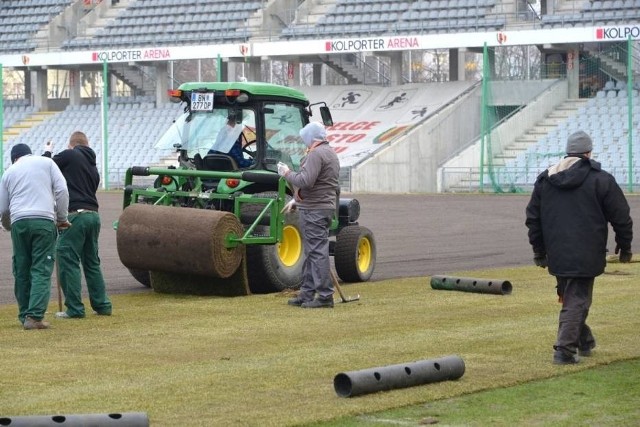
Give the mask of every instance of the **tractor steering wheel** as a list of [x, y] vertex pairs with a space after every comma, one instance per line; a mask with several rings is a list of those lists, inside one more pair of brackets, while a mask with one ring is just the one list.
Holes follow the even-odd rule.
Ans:
[[257, 156], [257, 151], [256, 140], [248, 141], [243, 136], [244, 144], [242, 144], [242, 150], [243, 154], [246, 154], [250, 159], [255, 160], [256, 154]]

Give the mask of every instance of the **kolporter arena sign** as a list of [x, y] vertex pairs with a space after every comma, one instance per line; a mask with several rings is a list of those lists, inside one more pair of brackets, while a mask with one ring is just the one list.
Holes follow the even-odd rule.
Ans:
[[42, 53], [24, 53], [8, 55], [0, 55], [0, 63], [4, 67], [29, 67], [92, 64], [99, 62], [115, 63], [122, 62], [151, 62], [214, 58], [218, 56], [224, 58], [270, 57], [297, 55], [301, 56], [310, 55], [356, 52], [379, 52], [405, 50], [446, 49], [468, 47], [498, 46], [534, 45], [612, 41], [635, 40], [640, 39], [640, 25], [628, 25], [626, 26], [604, 26], [484, 32], [397, 36], [345, 39], [293, 40], [285, 41], [185, 46], [158, 46], [147, 48], [118, 49], [99, 51], [61, 51]]

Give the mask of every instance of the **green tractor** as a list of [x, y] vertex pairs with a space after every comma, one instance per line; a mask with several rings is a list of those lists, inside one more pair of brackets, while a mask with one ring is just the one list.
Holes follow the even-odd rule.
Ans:
[[[306, 150], [298, 133], [309, 121], [314, 107], [318, 109], [324, 125], [333, 126], [330, 110], [325, 103], [311, 104], [301, 91], [284, 86], [253, 82], [183, 83], [178, 89], [169, 91], [171, 100], [184, 105], [184, 111], [157, 143], [156, 148], [171, 148], [177, 151], [177, 163], [167, 168], [134, 166], [126, 172], [123, 212], [116, 224], [118, 251], [121, 261], [137, 281], [160, 292], [233, 295], [277, 292], [300, 287], [302, 279], [303, 252], [302, 237], [296, 210], [284, 213], [285, 204], [291, 200], [293, 191], [277, 173], [277, 162], [284, 162], [293, 170], [298, 170]], [[337, 188], [337, 208], [330, 229], [330, 250], [337, 275], [345, 282], [360, 282], [369, 280], [373, 273], [376, 261], [376, 245], [372, 231], [358, 224], [360, 206], [356, 198], [341, 199]]]

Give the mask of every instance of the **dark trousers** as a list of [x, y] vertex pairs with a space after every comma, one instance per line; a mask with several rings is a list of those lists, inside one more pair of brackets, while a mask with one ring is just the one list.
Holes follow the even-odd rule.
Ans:
[[588, 325], [586, 323], [592, 301], [592, 297], [594, 281], [594, 277], [579, 277], [575, 278], [563, 277], [556, 277], [558, 295], [562, 302], [562, 308], [559, 315], [559, 324], [557, 340], [553, 348], [569, 355], [575, 354], [578, 348], [583, 349], [589, 349], [595, 346], [595, 340]]
[[67, 314], [72, 317], [85, 317], [85, 308], [82, 300], [81, 287], [81, 266], [85, 276], [90, 304], [93, 310], [101, 314], [110, 314], [112, 309], [111, 302], [107, 295], [98, 252], [98, 241], [101, 225], [99, 213], [91, 211], [84, 211], [80, 213], [73, 213], [68, 216], [72, 226], [65, 230], [61, 231], [57, 246], [57, 252], [60, 284], [65, 297], [65, 304], [67, 308]]
[[12, 224], [11, 233], [13, 252], [13, 260], [14, 290], [18, 306], [18, 318], [22, 324], [27, 316], [37, 320], [43, 319], [48, 306], [50, 295], [51, 277], [54, 266], [54, 251], [57, 235], [56, 226], [52, 220], [42, 219], [21, 219]]
[[329, 232], [332, 216], [334, 211], [330, 209], [326, 210], [315, 210], [299, 209], [300, 226], [303, 236], [303, 248], [305, 258], [303, 266], [303, 281], [298, 296], [301, 299], [306, 301], [312, 300], [315, 294], [322, 299], [331, 299], [334, 291], [330, 275]]

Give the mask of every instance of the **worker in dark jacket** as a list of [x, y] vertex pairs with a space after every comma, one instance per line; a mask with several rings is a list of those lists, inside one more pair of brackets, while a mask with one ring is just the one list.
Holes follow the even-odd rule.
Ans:
[[559, 317], [559, 326], [553, 360], [554, 364], [570, 364], [579, 362], [576, 353], [588, 357], [595, 346], [595, 340], [586, 321], [592, 301], [594, 278], [603, 273], [605, 268], [608, 236], [608, 223], [612, 224], [616, 243], [615, 253], [619, 255], [620, 262], [630, 262], [633, 232], [629, 206], [623, 193], [612, 175], [602, 170], [599, 163], [591, 159], [592, 141], [589, 135], [581, 130], [569, 136], [566, 149], [567, 156], [538, 176], [526, 212], [529, 241], [533, 248], [535, 264], [548, 270], [557, 280], [557, 291], [562, 307]]
[[[69, 221], [74, 226], [61, 232], [56, 249], [61, 287], [65, 297], [66, 311], [57, 313], [56, 318], [85, 318], [85, 308], [82, 301], [81, 286], [81, 265], [85, 278], [91, 306], [97, 315], [112, 315], [112, 304], [107, 295], [98, 252], [98, 241], [101, 225], [96, 194], [101, 179], [97, 169], [95, 152], [90, 148], [86, 135], [82, 132], [73, 132], [69, 139], [68, 149], [56, 154], [53, 159], [60, 169], [66, 180], [69, 193]], [[45, 145], [45, 156], [51, 156], [51, 143]]]

